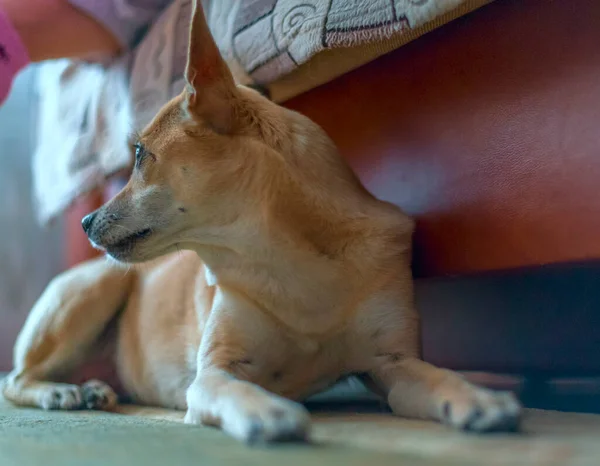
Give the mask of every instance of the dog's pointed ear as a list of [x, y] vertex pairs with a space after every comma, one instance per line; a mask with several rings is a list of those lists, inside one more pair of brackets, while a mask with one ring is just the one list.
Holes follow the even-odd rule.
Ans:
[[221, 55], [209, 29], [202, 6], [201, 0], [193, 0], [187, 63], [185, 74], [186, 83], [185, 98], [188, 113], [194, 118], [200, 119], [220, 133], [227, 133], [234, 131], [237, 97], [237, 89], [232, 75], [226, 63]]

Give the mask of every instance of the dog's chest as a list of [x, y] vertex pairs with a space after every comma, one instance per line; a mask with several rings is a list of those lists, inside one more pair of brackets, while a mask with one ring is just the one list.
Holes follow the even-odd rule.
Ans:
[[343, 326], [348, 313], [352, 312], [351, 303], [357, 287], [336, 268], [328, 264], [321, 267], [298, 260], [294, 262], [270, 261], [268, 266], [246, 261], [232, 254], [224, 254], [212, 264], [205, 264], [205, 280], [209, 286], [222, 286], [235, 288], [284, 325], [300, 334], [321, 334], [330, 333]]

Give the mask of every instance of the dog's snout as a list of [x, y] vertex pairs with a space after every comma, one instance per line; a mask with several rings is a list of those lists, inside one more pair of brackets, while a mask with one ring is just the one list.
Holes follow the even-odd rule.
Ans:
[[96, 215], [96, 211], [92, 213], [87, 215], [82, 219], [82, 228], [87, 235]]

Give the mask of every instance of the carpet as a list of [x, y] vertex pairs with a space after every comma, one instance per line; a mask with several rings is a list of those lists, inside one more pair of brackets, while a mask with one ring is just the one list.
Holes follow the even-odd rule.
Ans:
[[0, 398], [0, 462], [3, 466], [42, 465], [47, 466], [152, 465], [237, 465], [260, 466], [277, 465], [292, 466], [308, 464], [327, 465], [439, 465], [443, 466], [496, 465], [595, 465], [600, 457], [600, 416], [535, 410], [526, 410], [522, 433], [478, 435], [456, 432], [434, 423], [399, 419], [374, 407], [348, 412], [348, 408], [318, 409], [314, 414], [314, 442], [309, 445], [296, 444], [249, 448], [229, 438], [216, 429], [205, 427], [193, 427], [182, 424], [183, 414], [166, 410], [133, 406], [120, 406], [117, 413], [80, 411], [74, 412], [45, 412], [40, 410], [16, 408]]

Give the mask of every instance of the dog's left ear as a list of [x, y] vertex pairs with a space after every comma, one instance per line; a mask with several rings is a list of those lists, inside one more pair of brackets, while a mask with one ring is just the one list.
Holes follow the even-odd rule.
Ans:
[[194, 0], [193, 2], [187, 63], [185, 74], [187, 84], [185, 94], [187, 109], [190, 115], [194, 118], [199, 119], [211, 126], [214, 130], [220, 133], [228, 133], [233, 131], [235, 124], [236, 108], [239, 103], [238, 92], [232, 75], [226, 63], [222, 57], [210, 32], [201, 4], [201, 0]]

